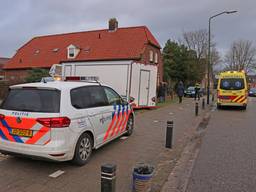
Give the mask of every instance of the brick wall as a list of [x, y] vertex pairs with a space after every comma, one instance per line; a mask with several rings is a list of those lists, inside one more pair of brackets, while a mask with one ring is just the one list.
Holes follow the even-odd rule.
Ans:
[[4, 71], [1, 71], [0, 69], [0, 76], [4, 76], [5, 75]]
[[25, 82], [25, 78], [26, 78], [28, 74], [28, 70], [26, 69], [18, 69], [16, 70], [7, 70], [3, 71], [5, 72], [5, 80], [9, 83], [7, 84], [11, 84], [24, 83]]
[[4, 65], [0, 63], [0, 82], [2, 79], [3, 76], [4, 78], [4, 71], [2, 70], [3, 66]]
[[[145, 48], [141, 58], [143, 58], [139, 61], [142, 63], [156, 65], [158, 66], [158, 83], [163, 81], [163, 62], [161, 53], [160, 49], [156, 48], [156, 47], [151, 45], [147, 45]], [[153, 62], [151, 62], [150, 59], [150, 51], [153, 51]], [[157, 53], [158, 57], [158, 62], [156, 63], [154, 62], [155, 60], [155, 53]]]
[[0, 84], [0, 100], [2, 100], [5, 96], [8, 90], [9, 86], [7, 82], [5, 81], [1, 81]]
[[2, 73], [5, 77], [5, 80], [0, 82], [0, 100], [4, 98], [8, 90], [9, 86], [16, 84], [23, 83], [27, 75], [27, 70], [5, 70], [0, 72], [0, 76]]

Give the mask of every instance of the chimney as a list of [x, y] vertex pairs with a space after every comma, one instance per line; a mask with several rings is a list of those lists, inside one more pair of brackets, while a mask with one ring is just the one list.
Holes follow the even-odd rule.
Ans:
[[116, 31], [118, 27], [118, 22], [116, 18], [112, 18], [110, 19], [109, 20], [109, 31]]

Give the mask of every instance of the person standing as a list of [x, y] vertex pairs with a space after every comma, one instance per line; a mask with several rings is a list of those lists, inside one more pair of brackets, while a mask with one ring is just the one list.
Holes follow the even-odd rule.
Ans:
[[182, 103], [182, 98], [184, 94], [184, 86], [182, 81], [179, 81], [177, 88], [177, 94], [179, 98], [179, 103]]
[[165, 102], [165, 87], [163, 83], [164, 82], [160, 82], [160, 85], [158, 91], [158, 95], [160, 102]]
[[195, 101], [198, 97], [198, 100], [200, 100], [200, 87], [199, 83], [196, 83], [195, 88], [195, 94], [194, 99]]

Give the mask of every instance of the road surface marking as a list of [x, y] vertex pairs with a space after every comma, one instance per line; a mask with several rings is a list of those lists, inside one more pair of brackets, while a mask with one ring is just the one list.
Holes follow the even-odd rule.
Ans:
[[49, 177], [56, 178], [63, 174], [65, 172], [61, 170], [59, 170], [49, 175]]
[[160, 122], [157, 120], [152, 121], [155, 123], [156, 123]]

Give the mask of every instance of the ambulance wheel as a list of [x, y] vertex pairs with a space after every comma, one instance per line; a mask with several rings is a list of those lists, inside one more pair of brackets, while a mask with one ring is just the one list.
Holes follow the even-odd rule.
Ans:
[[242, 110], [246, 110], [247, 106], [245, 105], [246, 106], [242, 106]]
[[92, 153], [93, 143], [92, 139], [90, 135], [86, 133], [83, 133], [79, 138], [77, 144], [76, 143], [75, 153], [72, 161], [73, 161], [74, 164], [81, 166], [86, 164], [89, 160]]
[[125, 135], [128, 136], [129, 136], [133, 133], [134, 125], [134, 121], [133, 116], [129, 116], [127, 123], [126, 128], [127, 131]]

